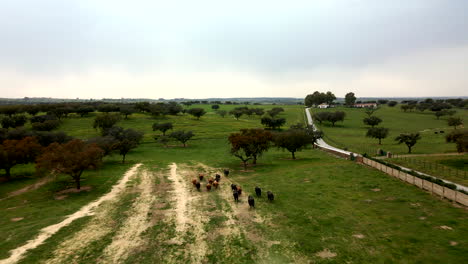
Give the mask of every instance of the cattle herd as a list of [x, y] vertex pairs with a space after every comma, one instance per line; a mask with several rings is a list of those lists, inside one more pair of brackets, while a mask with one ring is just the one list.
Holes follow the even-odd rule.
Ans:
[[[213, 187], [217, 189], [219, 187], [219, 183], [221, 179], [221, 175], [215, 173], [215, 178], [210, 177], [206, 186], [207, 191], [210, 191]], [[242, 188], [235, 184], [231, 184], [231, 188], [233, 195], [234, 201], [237, 202], [239, 201], [239, 196], [242, 195]], [[192, 179], [192, 183], [199, 192], [201, 189], [201, 181], [203, 181], [205, 176], [203, 173], [199, 173], [198, 178]], [[253, 196], [249, 195], [248, 198], [248, 203], [251, 208], [255, 208], [255, 200]], [[267, 191], [267, 197], [270, 202], [274, 202], [274, 195], [271, 191]], [[257, 197], [262, 197], [262, 191], [260, 187], [256, 186], [255, 191]], [[227, 177], [229, 174], [229, 170], [225, 169], [223, 174]]]

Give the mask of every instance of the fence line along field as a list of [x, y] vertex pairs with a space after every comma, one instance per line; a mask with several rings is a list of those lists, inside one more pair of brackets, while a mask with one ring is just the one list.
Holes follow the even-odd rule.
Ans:
[[[104, 157], [102, 167], [97, 170], [85, 170], [81, 176], [81, 190], [76, 190], [75, 181], [69, 175], [54, 174], [45, 179], [35, 175], [34, 164], [17, 165], [11, 168], [11, 179], [0, 183], [0, 263], [465, 263], [468, 256], [468, 216], [467, 210], [388, 176], [381, 172], [309, 147], [297, 152], [295, 161], [290, 153], [273, 147], [259, 156], [256, 165], [249, 165], [245, 171], [239, 159], [231, 155], [228, 136], [245, 128], [263, 128], [260, 115], [242, 115], [238, 118], [228, 114], [224, 117], [218, 113], [223, 110], [229, 112], [239, 105], [219, 105], [219, 109], [213, 109], [211, 105], [192, 105], [184, 108], [202, 108], [206, 113], [198, 118], [190, 114], [154, 115], [147, 113], [134, 113], [122, 118], [116, 125], [145, 133], [138, 146], [126, 154], [125, 164], [118, 152]], [[128, 180], [119, 193], [111, 198], [103, 200], [92, 212], [66, 225], [41, 243], [36, 245], [14, 260], [11, 254], [41, 234], [41, 230], [66, 220], [71, 215], [109, 193], [135, 164], [142, 164], [128, 178]], [[62, 117], [58, 129], [78, 139], [87, 139], [99, 136], [102, 131], [92, 128], [97, 112], [82, 116], [77, 113]], [[326, 135], [338, 141], [350, 136], [345, 144], [358, 146], [358, 136], [366, 142], [372, 141], [362, 135], [361, 126], [352, 120], [355, 117], [362, 123], [360, 110], [348, 110], [344, 124], [336, 127], [321, 126]], [[248, 105], [249, 108], [263, 108], [266, 111], [282, 106], [284, 111], [276, 114], [276, 118], [284, 118], [286, 122], [281, 128], [288, 129], [291, 125], [304, 124], [304, 107], [299, 105]], [[174, 128], [165, 132], [168, 135], [177, 130], [193, 131], [194, 135], [183, 148], [182, 143], [171, 138], [168, 142], [162, 141], [163, 131], [153, 131], [153, 123], [172, 122]], [[433, 149], [423, 140], [415, 146], [414, 153], [454, 151], [454, 143], [439, 142]], [[392, 109], [381, 109], [384, 122], [390, 122], [393, 115], [395, 122], [406, 123], [410, 118]], [[412, 131], [441, 127], [436, 119], [426, 119], [429, 125], [411, 124]], [[404, 147], [384, 140], [384, 149], [404, 151]], [[242, 188], [238, 202], [235, 202], [231, 190], [232, 183]], [[208, 190], [208, 183], [216, 174], [222, 175], [217, 188], [213, 186]], [[250, 194], [255, 200], [255, 208], [250, 208], [247, 201]], [[274, 192], [274, 202], [266, 198], [267, 191]], [[255, 187], [261, 187], [263, 196], [256, 196]], [[192, 183], [194, 178], [201, 186], [199, 191]], [[407, 121], [396, 121], [400, 115]], [[225, 177], [224, 170], [228, 169], [230, 173]]]
[[[346, 114], [343, 122], [337, 122], [334, 126], [327, 122], [320, 123], [316, 122], [319, 128], [324, 132], [326, 140], [330, 141], [330, 143], [359, 153], [367, 153], [374, 156], [379, 148], [393, 153], [406, 154], [408, 150], [405, 144], [398, 144], [394, 139], [401, 133], [419, 133], [421, 138], [412, 149], [412, 153], [421, 154], [456, 152], [454, 144], [446, 142], [445, 136], [455, 129], [449, 126], [447, 120], [449, 117], [443, 116], [438, 119], [432, 112], [428, 110], [424, 112], [417, 111], [405, 112], [399, 107], [390, 107], [383, 105], [371, 115], [379, 118], [383, 121], [377, 126], [388, 128], [389, 132], [388, 136], [382, 139], [382, 145], [379, 145], [378, 139], [366, 137], [366, 132], [370, 126], [364, 123], [362, 119], [367, 118], [366, 109], [360, 108], [338, 107], [325, 109], [311, 108], [312, 113], [342, 111]], [[468, 117], [468, 110], [460, 108], [456, 108], [457, 116]]]

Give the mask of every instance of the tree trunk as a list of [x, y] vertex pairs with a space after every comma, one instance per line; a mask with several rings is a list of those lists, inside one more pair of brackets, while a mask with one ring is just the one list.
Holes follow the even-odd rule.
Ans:
[[184, 141], [183, 143], [183, 147], [185, 148], [186, 147], [186, 143]]
[[411, 146], [408, 146], [408, 153], [411, 154]]
[[247, 171], [247, 161], [242, 160], [244, 161], [243, 162], [244, 170]]
[[381, 145], [381, 138], [379, 138], [379, 145]]
[[123, 163], [125, 163], [125, 160], [126, 154], [123, 154], [122, 164]]
[[6, 174], [5, 175], [8, 181], [9, 180], [11, 179], [11, 172], [10, 174], [11, 167], [7, 167], [9, 168], [5, 168]]
[[78, 176], [74, 177], [74, 179], [76, 184], [76, 188], [79, 190], [80, 190], [80, 186], [81, 188], [80, 183], [80, 176]]
[[253, 155], [253, 159], [252, 164], [256, 164], [257, 160], [257, 155]]
[[296, 159], [295, 156], [295, 152], [291, 152], [292, 156], [292, 159]]

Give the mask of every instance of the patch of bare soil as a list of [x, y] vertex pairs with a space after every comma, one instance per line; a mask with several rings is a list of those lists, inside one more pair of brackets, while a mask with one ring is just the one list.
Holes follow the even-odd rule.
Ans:
[[35, 190], [53, 180], [55, 176], [53, 175], [49, 175], [51, 176], [44, 177], [40, 179], [36, 182], [35, 183], [24, 187], [15, 191], [8, 193], [6, 197], [0, 199], [0, 201], [16, 196], [20, 195], [29, 191]]
[[[16, 263], [23, 258], [25, 253], [29, 250], [37, 247], [54, 234], [58, 232], [62, 228], [68, 225], [77, 219], [87, 216], [95, 214], [94, 210], [104, 202], [107, 201], [111, 201], [117, 197], [125, 188], [126, 184], [131, 177], [135, 175], [138, 168], [142, 163], [134, 165], [131, 169], [127, 171], [119, 182], [113, 186], [110, 192], [96, 200], [84, 206], [78, 211], [68, 216], [62, 222], [41, 229], [39, 233], [34, 239], [30, 240], [24, 245], [10, 251], [11, 255], [6, 259], [0, 260], [0, 264], [9, 264]], [[98, 234], [99, 230], [88, 229], [86, 233], [89, 233], [82, 237], [92, 236]], [[69, 249], [69, 252], [73, 252], [78, 248]]]
[[201, 263], [205, 257], [208, 249], [206, 241], [206, 233], [204, 229], [204, 225], [207, 221], [206, 216], [202, 215], [197, 208], [200, 204], [201, 195], [189, 191], [190, 176], [193, 177], [193, 172], [178, 170], [177, 164], [173, 163], [170, 167], [170, 172], [169, 179], [172, 181], [173, 187], [172, 191], [175, 204], [175, 209], [174, 209], [176, 225], [176, 237], [169, 241], [174, 244], [183, 244], [187, 239], [187, 234], [192, 234], [194, 242], [188, 245], [188, 249], [184, 253], [189, 258], [191, 263]]
[[365, 236], [362, 234], [355, 234], [352, 236], [359, 239], [363, 239]]
[[453, 228], [445, 225], [441, 225], [443, 226], [439, 226], [440, 229], [447, 230], [453, 230]]
[[377, 192], [381, 191], [381, 189], [377, 188], [373, 188], [375, 189], [371, 189], [372, 191]]
[[13, 222], [17, 222], [20, 221], [24, 219], [24, 217], [15, 217], [17, 218], [13, 218], [9, 219]]
[[130, 212], [130, 217], [127, 218], [122, 226], [114, 237], [111, 244], [107, 246], [103, 253], [103, 259], [99, 262], [106, 263], [119, 263], [126, 259], [133, 250], [143, 245], [145, 241], [141, 238], [141, 234], [150, 226], [150, 222], [148, 216], [155, 201], [155, 196], [153, 195], [151, 174], [143, 170], [141, 182], [138, 187], [141, 191], [140, 196], [135, 201], [132, 206], [132, 210]]
[[321, 251], [316, 253], [316, 257], [317, 256], [321, 258], [332, 258], [337, 256], [337, 254], [333, 252], [332, 253], [329, 249], [325, 249]]

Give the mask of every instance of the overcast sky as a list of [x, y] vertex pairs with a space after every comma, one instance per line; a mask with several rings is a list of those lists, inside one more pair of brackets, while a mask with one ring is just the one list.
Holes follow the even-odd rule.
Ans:
[[161, 98], [254, 97], [302, 97], [316, 90], [333, 92], [339, 97], [352, 90], [358, 97], [400, 96], [468, 96], [468, 0], [363, 0], [245, 1], [199, 0], [195, 1], [119, 0], [1, 0], [0, 8], [0, 97], [124, 98]]

